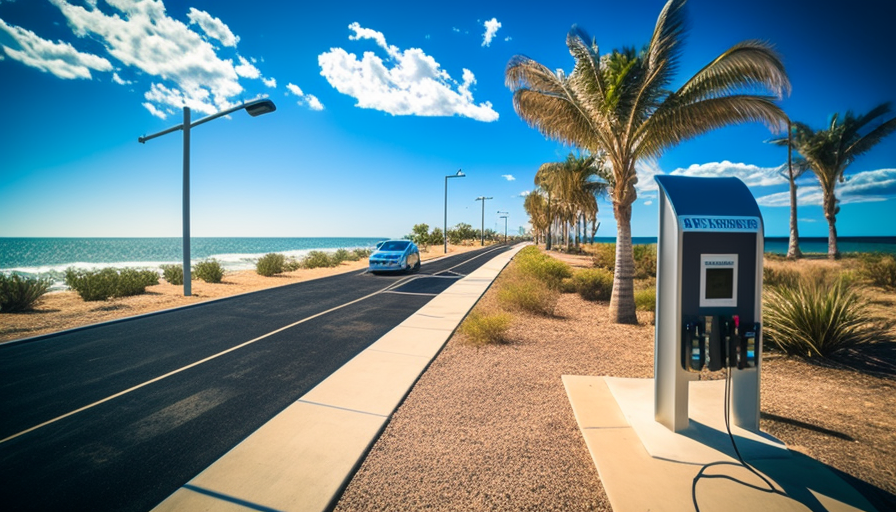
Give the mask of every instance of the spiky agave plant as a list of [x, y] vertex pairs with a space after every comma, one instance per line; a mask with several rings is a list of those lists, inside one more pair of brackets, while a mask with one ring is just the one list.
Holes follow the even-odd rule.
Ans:
[[791, 286], [781, 285], [767, 287], [763, 294], [763, 339], [786, 353], [806, 357], [826, 357], [842, 349], [875, 342], [885, 336], [884, 330], [874, 322], [869, 312], [867, 299], [857, 292], [848, 279], [835, 279], [832, 283], [804, 276]]

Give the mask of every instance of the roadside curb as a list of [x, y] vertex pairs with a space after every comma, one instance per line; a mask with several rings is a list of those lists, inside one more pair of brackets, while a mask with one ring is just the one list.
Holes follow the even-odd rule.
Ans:
[[158, 505], [154, 510], [264, 510], [323, 511], [333, 506], [398, 407], [459, 325], [515, 254], [527, 244], [519, 244], [496, 256], [437, 296], [283, 411]]

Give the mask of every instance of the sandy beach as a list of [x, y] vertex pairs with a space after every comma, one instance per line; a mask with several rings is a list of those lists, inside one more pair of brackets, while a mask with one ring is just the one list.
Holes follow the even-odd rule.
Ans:
[[[353, 262], [344, 262], [337, 267], [327, 268], [301, 269], [269, 277], [260, 276], [253, 270], [227, 272], [221, 283], [212, 284], [197, 280], [192, 281], [192, 295], [188, 297], [183, 296], [183, 285], [170, 285], [162, 279], [159, 285], [149, 286], [144, 294], [101, 301], [87, 302], [81, 299], [75, 291], [52, 292], [45, 295], [32, 312], [0, 314], [0, 343], [7, 341], [36, 336], [73, 328], [202, 302], [259, 290], [301, 282], [337, 274], [361, 270], [367, 268], [367, 259]], [[443, 246], [432, 246], [427, 248], [421, 246], [421, 256], [424, 261], [445, 256]], [[480, 247], [476, 245], [449, 245], [449, 255], [467, 252]]]

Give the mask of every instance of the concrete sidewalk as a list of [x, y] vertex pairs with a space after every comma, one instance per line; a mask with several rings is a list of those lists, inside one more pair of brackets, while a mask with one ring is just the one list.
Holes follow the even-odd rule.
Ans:
[[444, 291], [263, 426], [156, 507], [156, 511], [247, 511], [322, 511], [332, 505], [387, 423], [395, 410], [468, 313], [511, 259], [525, 245], [521, 244], [497, 256]]

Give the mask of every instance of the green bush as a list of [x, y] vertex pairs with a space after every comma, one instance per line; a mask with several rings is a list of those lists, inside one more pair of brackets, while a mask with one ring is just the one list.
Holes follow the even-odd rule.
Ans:
[[875, 323], [866, 299], [855, 291], [855, 286], [847, 280], [836, 280], [832, 283], [825, 283], [809, 277], [801, 277], [795, 286], [773, 286], [766, 288], [763, 294], [763, 332], [765, 340], [789, 354], [811, 357], [824, 357], [843, 349], [887, 338], [885, 327]]
[[336, 250], [334, 254], [331, 257], [332, 260], [336, 262], [337, 265], [345, 261], [355, 261], [350, 259], [353, 255], [345, 249], [341, 248]]
[[307, 269], [311, 269], [325, 267], [333, 267], [339, 264], [330, 254], [322, 251], [311, 251], [303, 258], [302, 263], [303, 267]]
[[140, 270], [128, 268], [119, 269], [113, 268], [106, 268], [98, 270], [77, 270], [71, 267], [65, 271], [65, 284], [75, 291], [86, 301], [94, 301], [105, 300], [112, 297], [121, 297], [135, 295], [144, 293], [147, 286], [157, 285], [159, 281], [159, 276], [157, 272], [150, 270]]
[[774, 286], [779, 286], [792, 287], [796, 286], [800, 279], [800, 274], [798, 271], [790, 269], [776, 269], [769, 267], [763, 267], [763, 284], [765, 287]]
[[373, 251], [367, 248], [357, 248], [352, 251], [354, 256], [358, 259], [363, 259], [367, 258], [371, 255]]
[[214, 259], [208, 259], [196, 263], [192, 270], [192, 274], [197, 278], [209, 283], [220, 283], [224, 274], [224, 269], [218, 261]]
[[283, 271], [287, 272], [291, 272], [302, 268], [302, 263], [294, 257], [285, 258], [282, 268]]
[[593, 264], [596, 268], [603, 268], [613, 272], [615, 271], [615, 265], [616, 243], [598, 243], [593, 246], [594, 254], [592, 258]]
[[634, 296], [636, 307], [636, 309], [643, 311], [656, 312], [656, 288], [647, 288], [645, 289], [634, 291]]
[[633, 245], [634, 271], [634, 277], [637, 279], [646, 279], [652, 277], [656, 277], [657, 267], [657, 248], [656, 244], [650, 244], [648, 245]]
[[542, 282], [554, 290], [560, 290], [563, 279], [569, 278], [573, 275], [571, 267], [567, 264], [545, 254], [539, 249], [533, 246], [529, 246], [518, 252], [514, 259], [515, 265], [517, 270]]
[[52, 285], [52, 280], [48, 278], [34, 277], [25, 277], [18, 274], [7, 275], [0, 273], [0, 312], [6, 313], [26, 311], [31, 310]]
[[863, 278], [867, 279], [874, 285], [890, 289], [896, 289], [896, 258], [891, 255], [886, 255], [878, 253], [862, 255], [859, 260], [859, 273]]
[[560, 293], [557, 289], [553, 289], [544, 282], [533, 278], [514, 266], [504, 271], [498, 283], [497, 296], [499, 303], [511, 309], [517, 309], [545, 316], [553, 315]]
[[286, 259], [283, 254], [275, 253], [268, 253], [261, 257], [256, 264], [256, 272], [260, 275], [267, 277], [270, 277], [283, 272]]
[[173, 285], [182, 285], [184, 281], [183, 266], [180, 264], [166, 264], [161, 266], [161, 268], [165, 281]]
[[572, 277], [573, 284], [576, 292], [584, 299], [590, 301], [609, 300], [611, 296], [614, 276], [609, 270], [599, 268], [593, 269], [582, 269], [577, 271]]
[[463, 322], [460, 327], [461, 332], [465, 334], [470, 343], [474, 345], [478, 345], [499, 344], [507, 342], [506, 333], [510, 326], [511, 322], [511, 315], [503, 312], [499, 312], [488, 314], [479, 312], [479, 309], [474, 309]]

